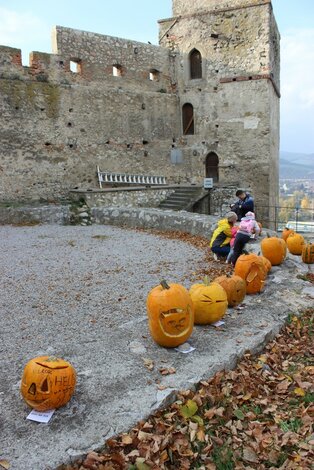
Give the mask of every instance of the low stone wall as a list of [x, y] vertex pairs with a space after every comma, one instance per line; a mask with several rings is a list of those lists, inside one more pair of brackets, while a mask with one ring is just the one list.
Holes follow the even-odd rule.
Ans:
[[66, 205], [44, 205], [38, 206], [4, 207], [0, 207], [0, 225], [19, 224], [34, 224], [38, 223], [53, 224], [67, 224], [70, 222], [71, 210], [70, 206]]
[[167, 197], [175, 191], [175, 187], [171, 186], [165, 187], [156, 187], [142, 188], [144, 187], [116, 188], [90, 191], [74, 190], [70, 191], [70, 195], [73, 200], [79, 200], [83, 198], [89, 207], [103, 206], [110, 207], [114, 206], [133, 207], [158, 207], [161, 201], [165, 200]]
[[189, 233], [193, 235], [199, 235], [209, 238], [217, 221], [217, 217], [182, 211], [176, 211], [157, 209], [126, 208], [124, 207], [105, 207], [99, 208], [95, 207], [91, 209], [92, 218], [96, 224], [107, 224], [121, 226], [125, 225], [132, 228], [142, 228], [157, 229], [163, 231], [171, 231], [176, 230]]

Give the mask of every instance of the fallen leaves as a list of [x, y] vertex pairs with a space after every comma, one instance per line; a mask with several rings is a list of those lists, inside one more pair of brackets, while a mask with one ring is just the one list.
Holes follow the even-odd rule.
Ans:
[[176, 369], [173, 367], [168, 368], [164, 367], [162, 368], [160, 368], [159, 371], [161, 374], [162, 375], [166, 376], [167, 375], [171, 375], [176, 373]]
[[[104, 453], [91, 452], [85, 459], [67, 466], [61, 466], [59, 470], [190, 470], [197, 468], [203, 470], [217, 470], [222, 469], [247, 470], [254, 469], [311, 470], [314, 459], [314, 430], [313, 337], [313, 309], [309, 309], [303, 316], [292, 320], [265, 349], [262, 355], [255, 357], [249, 353], [245, 354], [234, 371], [220, 371], [213, 377], [200, 383], [196, 391], [187, 390], [179, 393], [174, 403], [166, 410], [161, 410], [129, 431], [107, 442]], [[176, 372], [169, 366], [158, 369], [160, 374], [165, 375]], [[155, 366], [151, 359], [142, 359], [149, 371]]]
[[152, 360], [148, 358], [142, 358], [143, 362], [144, 362], [144, 366], [150, 371], [152, 371], [153, 370], [155, 365], [153, 360]]
[[0, 460], [0, 469], [3, 469], [8, 470], [10, 467], [10, 463], [6, 460]]

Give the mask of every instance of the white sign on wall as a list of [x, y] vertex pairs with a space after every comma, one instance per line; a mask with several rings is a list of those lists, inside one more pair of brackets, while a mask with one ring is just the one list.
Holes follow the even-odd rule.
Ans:
[[213, 188], [213, 178], [204, 178], [204, 189], [209, 189]]

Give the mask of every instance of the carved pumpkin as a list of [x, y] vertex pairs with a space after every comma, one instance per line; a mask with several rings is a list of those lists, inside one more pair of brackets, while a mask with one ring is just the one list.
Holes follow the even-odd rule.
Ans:
[[76, 380], [76, 374], [72, 365], [68, 362], [59, 358], [47, 356], [41, 356], [32, 359], [25, 365], [21, 383], [21, 392], [24, 399], [28, 405], [38, 411], [46, 411], [52, 409], [58, 408], [66, 404], [70, 399], [74, 391]]
[[288, 236], [288, 237], [286, 241], [289, 252], [294, 255], [301, 255], [305, 241], [303, 236], [297, 233], [293, 233]]
[[302, 261], [307, 264], [313, 264], [314, 262], [314, 244], [308, 243], [307, 243], [303, 246], [302, 253]]
[[193, 302], [195, 311], [195, 324], [210, 324], [219, 321], [224, 315], [228, 306], [227, 294], [221, 285], [215, 282], [209, 283], [208, 278], [206, 277], [203, 284], [195, 284], [191, 287], [189, 292]]
[[261, 255], [260, 257], [264, 265], [264, 267], [266, 271], [267, 275], [269, 273], [272, 267], [272, 264], [271, 263], [265, 256]]
[[286, 250], [285, 245], [285, 241], [276, 237], [270, 237], [268, 233], [267, 235], [268, 236], [261, 241], [261, 248], [263, 256], [269, 260], [273, 266], [280, 265], [285, 258]]
[[224, 289], [227, 295], [228, 305], [230, 307], [234, 307], [242, 302], [246, 294], [246, 283], [241, 277], [236, 275], [230, 276], [223, 276], [217, 277], [214, 281], [221, 285]]
[[147, 300], [147, 309], [150, 333], [157, 344], [166, 347], [176, 347], [185, 342], [190, 336], [192, 332], [194, 324], [194, 307], [190, 296], [186, 288], [179, 284], [168, 284], [164, 280], [159, 285], [152, 289], [148, 295]]
[[282, 238], [285, 242], [286, 241], [289, 235], [295, 233], [294, 230], [286, 228], [285, 227], [282, 233]]
[[247, 294], [253, 294], [259, 292], [263, 289], [265, 279], [267, 275], [263, 262], [259, 256], [255, 254], [251, 253], [249, 254], [244, 254], [239, 257], [236, 262], [234, 273], [239, 276], [246, 281], [246, 290]]

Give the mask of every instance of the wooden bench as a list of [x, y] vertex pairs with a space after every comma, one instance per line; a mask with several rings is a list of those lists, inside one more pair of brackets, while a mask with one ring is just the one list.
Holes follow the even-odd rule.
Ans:
[[144, 185], [166, 185], [166, 178], [162, 176], [155, 176], [135, 175], [120, 173], [114, 173], [105, 171], [105, 172], [101, 171], [99, 167], [97, 167], [97, 174], [100, 188], [102, 189], [102, 184], [106, 183], [113, 184], [121, 184]]

